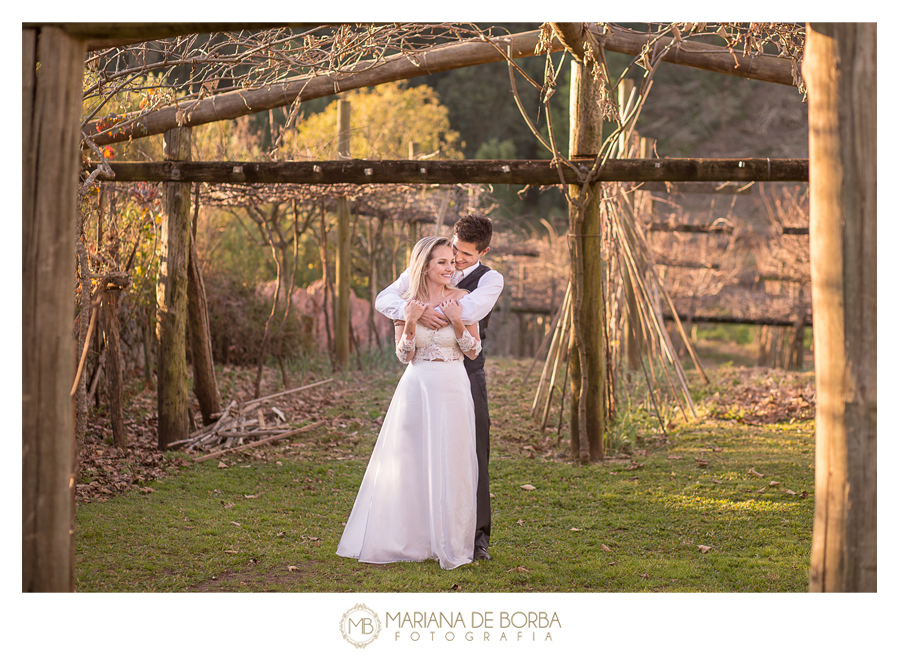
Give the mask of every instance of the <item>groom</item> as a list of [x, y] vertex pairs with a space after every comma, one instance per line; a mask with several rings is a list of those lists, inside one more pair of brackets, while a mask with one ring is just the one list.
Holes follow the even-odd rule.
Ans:
[[[485, 355], [483, 344], [490, 314], [504, 286], [503, 276], [480, 262], [489, 251], [492, 234], [491, 220], [485, 216], [471, 214], [462, 216], [454, 226], [453, 245], [457, 271], [453, 278], [455, 286], [471, 292], [460, 300], [463, 322], [468, 325], [478, 320], [482, 350], [476, 359], [464, 359], [474, 401], [476, 432], [476, 451], [478, 466], [478, 482], [476, 494], [476, 525], [474, 558], [478, 560], [491, 560], [488, 552], [491, 510], [488, 474], [490, 420], [487, 401], [486, 380], [484, 369]], [[405, 301], [400, 295], [410, 287], [408, 270], [376, 297], [375, 309], [396, 322], [405, 321]], [[449, 323], [443, 314], [429, 307], [418, 321], [430, 329], [437, 329]]]

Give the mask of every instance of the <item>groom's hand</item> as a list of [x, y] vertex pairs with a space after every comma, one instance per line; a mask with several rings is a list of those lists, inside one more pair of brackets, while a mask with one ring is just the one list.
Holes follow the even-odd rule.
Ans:
[[431, 307], [427, 307], [418, 321], [427, 328], [434, 330], [440, 329], [440, 328], [449, 324], [449, 320], [441, 313]]

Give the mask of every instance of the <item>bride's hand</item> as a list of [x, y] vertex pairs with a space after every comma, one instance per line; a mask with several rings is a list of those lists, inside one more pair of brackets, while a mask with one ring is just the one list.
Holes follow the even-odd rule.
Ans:
[[461, 307], [458, 301], [453, 299], [449, 299], [442, 302], [438, 307], [442, 310], [444, 314], [452, 323], [461, 320]]
[[407, 321], [415, 324], [421, 317], [427, 306], [425, 303], [417, 300], [411, 300], [405, 305], [405, 310]]

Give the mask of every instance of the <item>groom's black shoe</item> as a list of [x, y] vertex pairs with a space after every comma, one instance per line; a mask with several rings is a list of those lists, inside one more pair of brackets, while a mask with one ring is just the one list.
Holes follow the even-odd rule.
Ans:
[[490, 560], [491, 556], [485, 548], [481, 547], [475, 547], [474, 552], [474, 560]]

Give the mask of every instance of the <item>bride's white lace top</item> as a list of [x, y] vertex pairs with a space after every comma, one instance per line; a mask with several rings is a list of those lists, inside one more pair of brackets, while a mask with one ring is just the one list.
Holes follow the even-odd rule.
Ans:
[[481, 351], [481, 342], [472, 337], [466, 330], [461, 338], [457, 339], [452, 325], [448, 325], [437, 330], [432, 330], [418, 323], [414, 340], [408, 340], [405, 334], [401, 336], [396, 348], [396, 353], [400, 361], [404, 363], [416, 363], [424, 361], [461, 361], [465, 359], [464, 351], [475, 351], [476, 355]]

